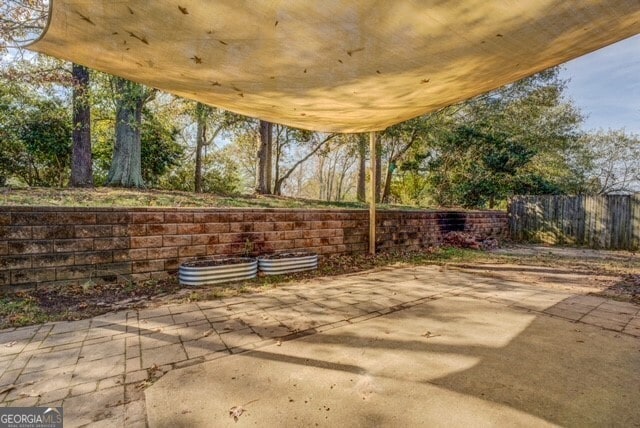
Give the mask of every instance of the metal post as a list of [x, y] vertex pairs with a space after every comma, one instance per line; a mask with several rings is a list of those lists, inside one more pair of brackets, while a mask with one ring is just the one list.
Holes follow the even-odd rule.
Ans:
[[369, 252], [371, 255], [375, 255], [376, 231], [376, 132], [370, 132], [370, 192], [369, 215]]

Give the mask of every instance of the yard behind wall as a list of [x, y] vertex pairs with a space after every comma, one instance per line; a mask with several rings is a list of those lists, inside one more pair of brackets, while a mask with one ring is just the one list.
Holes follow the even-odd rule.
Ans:
[[[215, 209], [129, 209], [26, 207], [0, 207], [0, 285], [5, 290], [37, 286], [82, 284], [87, 281], [142, 280], [165, 277], [175, 272], [183, 261], [209, 256], [240, 255], [258, 255], [289, 250], [309, 250], [320, 254], [365, 253], [368, 249], [368, 212], [363, 210]], [[401, 248], [414, 249], [433, 245], [448, 231], [465, 231], [480, 237], [505, 237], [507, 232], [507, 213], [493, 211], [379, 211], [377, 217], [377, 249]]]

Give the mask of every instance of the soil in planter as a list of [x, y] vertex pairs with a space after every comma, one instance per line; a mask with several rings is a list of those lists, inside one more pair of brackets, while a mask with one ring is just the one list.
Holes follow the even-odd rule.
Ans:
[[250, 263], [254, 261], [253, 259], [249, 258], [227, 258], [223, 259], [219, 259], [215, 260], [211, 259], [207, 260], [198, 260], [190, 262], [186, 262], [182, 264], [183, 267], [187, 267], [191, 268], [196, 267], [209, 267], [230, 265], [239, 264]]
[[308, 257], [317, 255], [315, 253], [307, 252], [297, 252], [295, 253], [282, 253], [266, 255], [260, 257], [260, 259], [269, 260], [275, 260], [293, 258]]

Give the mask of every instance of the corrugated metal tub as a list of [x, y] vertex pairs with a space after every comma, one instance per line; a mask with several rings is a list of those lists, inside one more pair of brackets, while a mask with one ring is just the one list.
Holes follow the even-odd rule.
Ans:
[[258, 258], [259, 270], [267, 275], [276, 275], [317, 269], [318, 263], [318, 254], [307, 252], [297, 252], [295, 253], [284, 253], [262, 256]]
[[256, 259], [250, 258], [226, 258], [216, 260], [210, 259], [183, 263], [179, 269], [179, 281], [181, 285], [189, 285], [194, 286], [198, 285], [213, 284], [241, 280], [251, 279], [256, 277], [258, 268], [258, 263]]

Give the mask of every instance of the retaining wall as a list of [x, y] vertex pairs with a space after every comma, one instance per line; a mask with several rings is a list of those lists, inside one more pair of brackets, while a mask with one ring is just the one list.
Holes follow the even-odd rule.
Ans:
[[[0, 207], [0, 284], [4, 289], [54, 285], [59, 286], [80, 284], [89, 281], [113, 281], [120, 278], [139, 280], [164, 277], [175, 272], [183, 261], [209, 256], [236, 255], [257, 255], [288, 250], [310, 250], [322, 255], [341, 253], [365, 253], [368, 249], [368, 212], [364, 210], [204, 209], [154, 209], [19, 207]], [[481, 237], [505, 237], [507, 232], [507, 213], [494, 211], [379, 211], [377, 215], [377, 249], [419, 248], [435, 244], [445, 232], [466, 231]]]

